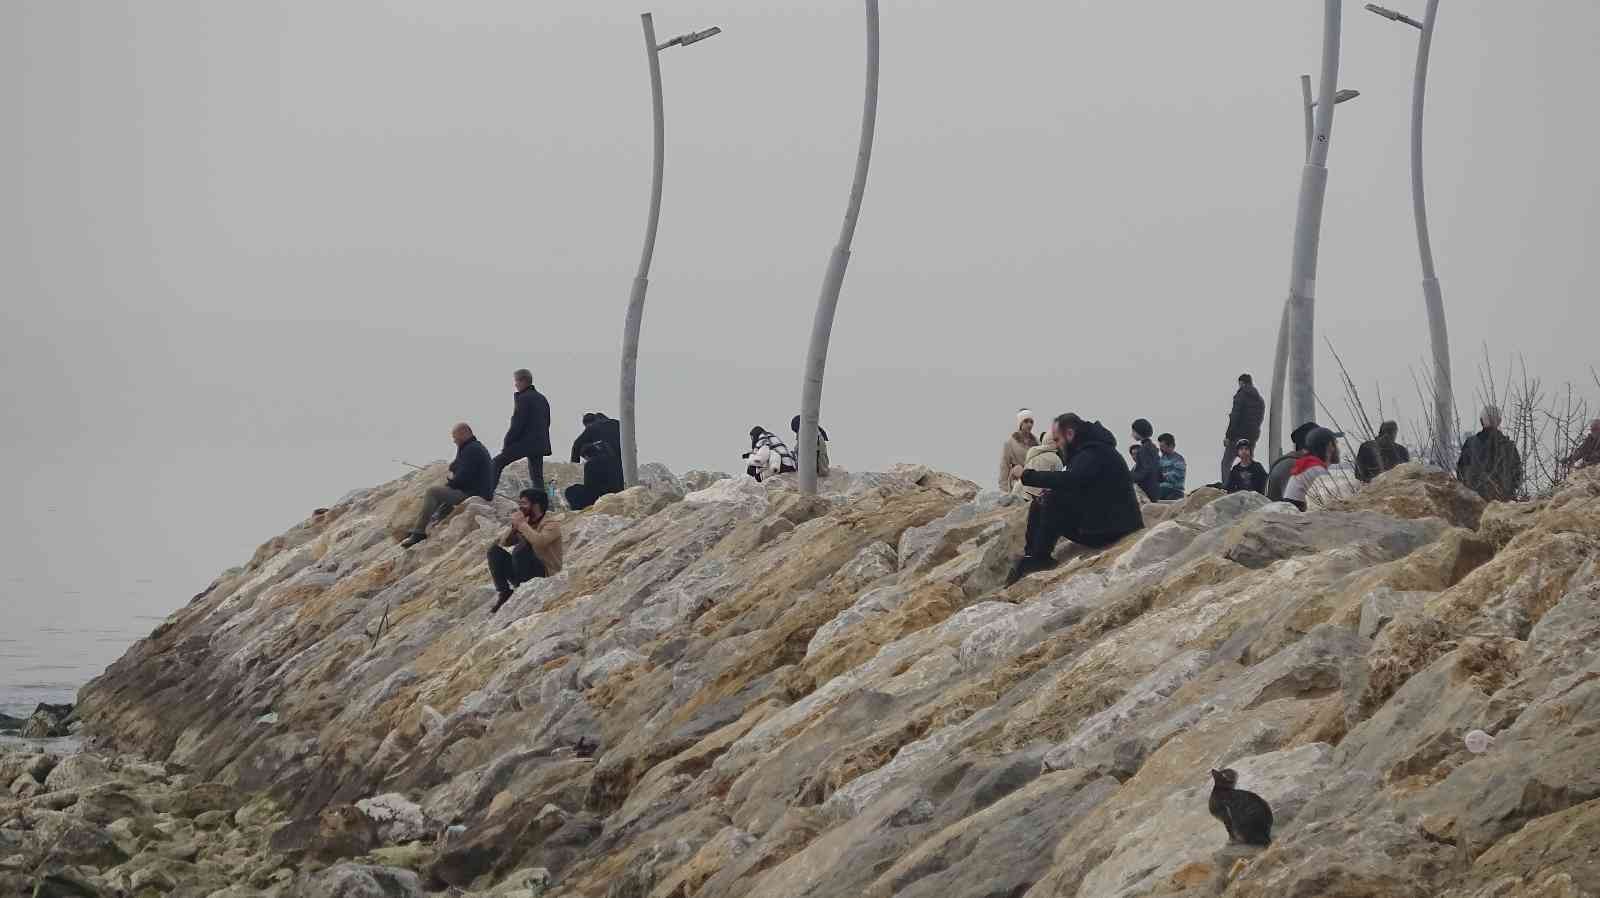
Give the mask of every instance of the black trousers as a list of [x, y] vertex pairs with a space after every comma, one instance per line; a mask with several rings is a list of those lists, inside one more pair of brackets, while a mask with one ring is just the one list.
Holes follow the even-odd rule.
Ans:
[[1029, 509], [1024, 553], [1026, 557], [1044, 560], [1052, 558], [1057, 542], [1063, 538], [1090, 548], [1101, 548], [1117, 542], [1123, 535], [1097, 534], [1082, 533], [1077, 510], [1053, 501], [1053, 494], [1047, 494], [1033, 500]]
[[530, 580], [547, 576], [544, 565], [527, 543], [519, 541], [510, 551], [498, 545], [488, 548], [487, 561], [497, 591], [503, 596], [510, 593], [519, 585]]
[[524, 450], [514, 447], [508, 447], [493, 459], [494, 469], [494, 481], [497, 488], [504, 469], [511, 464], [522, 459], [527, 459], [531, 489], [546, 490], [543, 470], [544, 466], [544, 457], [536, 454], [530, 455]]
[[580, 511], [591, 507], [603, 496], [608, 494], [586, 484], [573, 484], [564, 491], [567, 506], [574, 511]]

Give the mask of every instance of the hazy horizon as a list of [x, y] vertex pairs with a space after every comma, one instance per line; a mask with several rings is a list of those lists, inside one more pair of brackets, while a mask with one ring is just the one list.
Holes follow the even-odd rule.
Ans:
[[[619, 332], [642, 233], [650, 155], [649, 91], [636, 6], [614, 2], [398, 2], [261, 5], [20, 0], [0, 8], [6, 213], [0, 216], [6, 395], [0, 463], [22, 475], [21, 504], [6, 523], [8, 629], [21, 634], [54, 622], [165, 613], [315, 507], [449, 453], [448, 427], [464, 418], [497, 450], [510, 406], [510, 371], [528, 366], [553, 405], [560, 456], [587, 410], [615, 411]], [[1234, 376], [1250, 370], [1265, 390], [1288, 263], [1303, 144], [1298, 76], [1318, 65], [1321, 4], [988, 3], [884, 2], [882, 96], [874, 163], [832, 343], [822, 414], [836, 464], [856, 471], [916, 460], [989, 484], [1016, 407], [1101, 418], [1123, 441], [1135, 416], [1177, 435], [1195, 486], [1213, 479]], [[662, 38], [716, 23], [724, 34], [662, 55], [667, 113], [666, 191], [640, 359], [640, 460], [733, 471], [754, 423], [782, 432], [795, 411], [815, 298], [844, 207], [859, 127], [863, 42], [860, 4], [830, 0], [799, 10], [718, 1], [654, 9]], [[1427, 144], [1430, 211], [1462, 412], [1469, 420], [1484, 344], [1499, 365], [1516, 352], [1550, 385], [1571, 380], [1595, 398], [1599, 218], [1589, 108], [1600, 6], [1456, 1], [1442, 5], [1430, 79]], [[1318, 388], [1325, 402], [1344, 414], [1330, 340], [1372, 400], [1409, 422], [1420, 417], [1411, 372], [1428, 353], [1409, 195], [1408, 124], [1416, 32], [1346, 5], [1341, 85], [1363, 93], [1336, 113], [1318, 282]]]

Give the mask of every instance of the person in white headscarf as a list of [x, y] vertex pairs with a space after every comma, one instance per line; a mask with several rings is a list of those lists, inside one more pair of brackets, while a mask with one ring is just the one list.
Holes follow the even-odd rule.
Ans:
[[1033, 431], [1035, 421], [1033, 412], [1026, 408], [1017, 410], [1016, 419], [1016, 430], [1008, 435], [1002, 447], [998, 484], [998, 488], [1003, 492], [1010, 492], [1016, 482], [1013, 473], [1015, 468], [1026, 466], [1028, 450], [1038, 446], [1038, 440]]

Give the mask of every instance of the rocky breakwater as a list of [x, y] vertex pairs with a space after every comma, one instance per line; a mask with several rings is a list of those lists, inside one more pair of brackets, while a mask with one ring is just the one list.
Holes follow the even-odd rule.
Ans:
[[[81, 692], [78, 712], [107, 782], [73, 786], [28, 774], [43, 792], [0, 806], [0, 873], [54, 894], [223, 896], [558, 895], [612, 898], [777, 898], [781, 896], [1344, 896], [1576, 898], [1600, 895], [1600, 477], [1589, 474], [1543, 504], [1487, 507], [1446, 479], [1410, 465], [1313, 514], [1210, 491], [1144, 508], [1150, 528], [1101, 553], [1062, 551], [1062, 567], [1003, 589], [1006, 562], [1021, 544], [1023, 507], [923, 467], [831, 478], [821, 498], [800, 497], [784, 477], [767, 484], [653, 472], [652, 482], [567, 519], [568, 565], [559, 577], [526, 585], [494, 616], [482, 556], [511, 511], [508, 502], [468, 502], [409, 553], [393, 540], [437, 468], [355, 494], [262, 546]], [[1273, 806], [1276, 824], [1269, 848], [1231, 846], [1207, 808], [1211, 769], [1226, 767]], [[1492, 736], [1480, 754], [1466, 747], [1472, 730]]]

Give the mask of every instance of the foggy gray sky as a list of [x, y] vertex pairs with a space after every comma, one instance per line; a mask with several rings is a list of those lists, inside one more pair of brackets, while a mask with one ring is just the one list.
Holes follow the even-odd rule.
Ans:
[[[4, 516], [7, 565], [34, 590], [158, 579], [171, 606], [316, 506], [405, 470], [390, 460], [446, 457], [450, 423], [468, 419], [496, 450], [510, 406], [509, 371], [525, 364], [552, 400], [562, 449], [584, 410], [615, 411], [619, 331], [641, 236], [649, 171], [649, 94], [636, 5], [605, 0], [519, 2], [155, 3], [13, 0], [0, 6], [0, 351], [0, 463], [22, 482], [22, 505]], [[1136, 415], [1177, 434], [1194, 486], [1212, 477], [1234, 375], [1249, 369], [1265, 383], [1287, 272], [1302, 140], [1297, 77], [1318, 62], [1320, 2], [884, 2], [882, 99], [876, 154], [832, 345], [823, 411], [836, 463], [856, 470], [916, 459], [987, 483], [1015, 407], [1101, 417], [1122, 440]], [[640, 357], [641, 456], [675, 467], [733, 469], [753, 423], [784, 430], [798, 403], [800, 367], [823, 269], [843, 211], [859, 123], [863, 36], [859, 4], [823, 0], [797, 8], [750, 2], [696, 2], [654, 9], [662, 37], [718, 23], [723, 36], [663, 54], [668, 121], [666, 198]], [[1447, 0], [1438, 27], [1428, 116], [1430, 205], [1463, 409], [1471, 403], [1479, 345], [1524, 353], [1547, 380], [1587, 379], [1599, 326], [1594, 103], [1600, 5], [1549, 0]], [[1416, 33], [1347, 4], [1342, 84], [1363, 92], [1336, 115], [1316, 321], [1362, 379], [1417, 413], [1409, 369], [1427, 351], [1408, 192], [1407, 123]], [[1320, 393], [1339, 395], [1327, 351], [1318, 356]]]

